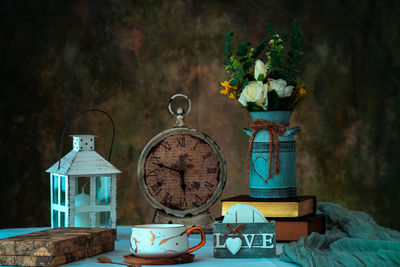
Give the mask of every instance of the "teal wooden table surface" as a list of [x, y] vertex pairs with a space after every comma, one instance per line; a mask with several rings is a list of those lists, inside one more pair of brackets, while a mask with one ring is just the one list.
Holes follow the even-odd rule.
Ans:
[[[206, 242], [204, 246], [194, 252], [195, 256], [194, 262], [189, 264], [190, 266], [197, 267], [228, 266], [232, 267], [237, 266], [243, 266], [247, 267], [258, 266], [298, 266], [296, 265], [281, 261], [277, 258], [259, 258], [237, 259], [221, 259], [213, 257], [213, 240], [211, 234], [206, 234]], [[97, 262], [97, 257], [102, 256], [107, 257], [116, 262], [124, 262], [123, 256], [129, 254], [129, 240], [131, 232], [131, 226], [117, 226], [117, 238], [114, 251], [109, 252], [92, 257], [69, 263], [63, 266], [100, 266], [104, 267], [109, 266], [116, 266], [118, 265], [102, 264]], [[0, 239], [27, 233], [43, 230], [48, 228], [11, 228], [9, 229], [4, 229], [0, 230]], [[200, 235], [189, 235], [189, 243], [194, 244], [199, 243]], [[277, 253], [280, 254], [282, 250], [282, 244], [277, 244]]]

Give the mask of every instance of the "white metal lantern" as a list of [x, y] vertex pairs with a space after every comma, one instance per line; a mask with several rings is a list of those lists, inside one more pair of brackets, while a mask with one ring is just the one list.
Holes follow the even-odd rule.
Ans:
[[51, 207], [51, 224], [52, 228], [59, 227], [81, 227], [116, 228], [116, 184], [117, 174], [121, 172], [110, 163], [98, 154], [94, 149], [94, 135], [73, 135], [73, 150], [66, 155], [46, 171], [50, 173]]

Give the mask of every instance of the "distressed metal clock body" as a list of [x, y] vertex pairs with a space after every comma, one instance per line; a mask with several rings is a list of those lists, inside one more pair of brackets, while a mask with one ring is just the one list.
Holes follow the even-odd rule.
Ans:
[[138, 184], [146, 199], [157, 210], [152, 223], [182, 223], [189, 226], [196, 225], [211, 231], [212, 223], [209, 208], [221, 195], [226, 179], [226, 164], [220, 148], [210, 137], [198, 130], [189, 128], [184, 123], [184, 117], [190, 110], [190, 101], [185, 95], [175, 95], [170, 102], [177, 96], [185, 97], [189, 103], [189, 110], [185, 115], [183, 109], [179, 108], [176, 113], [172, 112], [169, 104], [170, 112], [177, 116], [177, 123], [175, 127], [160, 133], [150, 140], [141, 153], [138, 164]]

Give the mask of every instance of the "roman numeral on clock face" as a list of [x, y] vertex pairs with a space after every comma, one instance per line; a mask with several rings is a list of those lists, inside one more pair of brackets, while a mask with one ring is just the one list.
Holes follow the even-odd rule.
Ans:
[[207, 180], [204, 185], [210, 192], [214, 186], [212, 186], [214, 185], [209, 182]]
[[161, 157], [158, 157], [154, 155], [152, 155], [151, 154], [150, 159], [153, 163], [160, 163], [160, 161]]
[[147, 175], [146, 176], [148, 177], [153, 176], [157, 176], [158, 174], [158, 169], [153, 169], [155, 170], [149, 170], [147, 171]]
[[172, 199], [172, 194], [171, 196], [169, 192], [166, 192], [166, 193], [163, 198], [163, 200], [162, 200], [164, 204], [168, 204], [170, 203]]
[[155, 195], [157, 196], [162, 190], [161, 185], [163, 184], [160, 182], [158, 182], [153, 185], [151, 187]]
[[185, 137], [179, 137], [181, 138], [177, 138], [178, 144], [177, 142], [177, 147], [185, 147]]
[[202, 199], [199, 195], [195, 194], [196, 199], [201, 203], [203, 200]]
[[186, 199], [184, 197], [180, 197], [180, 207], [186, 207], [187, 205]]
[[196, 143], [192, 150], [195, 151], [197, 147], [197, 145], [201, 142], [196, 142]]
[[216, 173], [217, 171], [217, 169], [215, 168], [207, 168], [207, 173], [210, 173], [208, 174], [212, 173]]
[[204, 162], [204, 160], [205, 160], [211, 156], [211, 152], [208, 152], [208, 153], [202, 156]]
[[203, 202], [202, 198], [197, 194], [194, 194], [194, 195], [196, 199], [196, 200], [192, 202], [192, 205], [196, 207], [200, 207]]
[[167, 142], [163, 142], [165, 143], [162, 143], [162, 147], [164, 147], [165, 151], [166, 152], [167, 152], [172, 149], [171, 145]]

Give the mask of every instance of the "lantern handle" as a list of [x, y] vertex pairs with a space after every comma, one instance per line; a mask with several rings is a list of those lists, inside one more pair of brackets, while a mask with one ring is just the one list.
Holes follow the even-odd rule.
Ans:
[[60, 168], [61, 162], [61, 158], [63, 146], [64, 137], [65, 133], [68, 129], [71, 123], [78, 117], [88, 112], [98, 112], [102, 113], [108, 117], [112, 125], [113, 131], [109, 154], [108, 161], [110, 161], [114, 140], [116, 130], [115, 129], [115, 125], [113, 120], [111, 116], [106, 112], [102, 110], [98, 109], [90, 109], [83, 111], [76, 114], [71, 117], [65, 126], [63, 130], [62, 135], [60, 146], [59, 156], [58, 167], [58, 171]]

